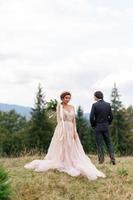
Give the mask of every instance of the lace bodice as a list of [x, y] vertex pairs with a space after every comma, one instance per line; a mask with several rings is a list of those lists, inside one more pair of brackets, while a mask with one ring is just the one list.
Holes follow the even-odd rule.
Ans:
[[75, 132], [77, 132], [76, 125], [75, 111], [73, 108], [71, 111], [67, 111], [67, 110], [63, 108], [63, 106], [59, 103], [57, 106], [57, 123], [60, 123], [58, 124], [62, 123], [64, 127], [64, 122], [72, 122], [73, 124], [73, 125]]
[[68, 111], [67, 110], [63, 108], [63, 117], [64, 121], [68, 121], [73, 122], [73, 121], [75, 117], [75, 115], [74, 110]]

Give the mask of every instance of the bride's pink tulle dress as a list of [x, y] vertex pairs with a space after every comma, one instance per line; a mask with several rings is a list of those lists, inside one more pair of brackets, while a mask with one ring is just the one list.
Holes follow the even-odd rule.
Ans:
[[[65, 172], [72, 176], [76, 176], [81, 175], [85, 176], [89, 179], [92, 180], [98, 179], [96, 178], [101, 177], [105, 178], [105, 174], [98, 170], [85, 153], [82, 146], [78, 135], [76, 131], [75, 114], [74, 108], [70, 111], [65, 110], [61, 104], [58, 104], [57, 109], [57, 120], [58, 124], [57, 125], [53, 136], [47, 153], [43, 160], [34, 160], [31, 162], [25, 165], [24, 167], [28, 169], [32, 169], [38, 172], [42, 172], [46, 171], [50, 169], [56, 169], [60, 171], [61, 172]], [[76, 133], [76, 138], [74, 138], [74, 133]]]

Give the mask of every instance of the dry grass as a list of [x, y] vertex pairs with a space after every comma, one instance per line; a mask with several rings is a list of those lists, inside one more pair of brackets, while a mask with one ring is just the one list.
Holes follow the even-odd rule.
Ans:
[[18, 158], [1, 158], [0, 161], [3, 165], [9, 172], [11, 179], [12, 185], [12, 189], [11, 200], [133, 200], [133, 157], [125, 157], [117, 158], [117, 165], [115, 166], [110, 165], [108, 157], [103, 165], [98, 165], [97, 162], [96, 156], [91, 156], [92, 162], [108, 176], [105, 180], [101, 178], [95, 181], [89, 181], [87, 178], [79, 176], [80, 177], [72, 177], [64, 173], [61, 173], [55, 170], [54, 171], [50, 170], [44, 173], [40, 173], [34, 172], [30, 170], [23, 169], [24, 164], [34, 159], [40, 158], [37, 156], [31, 157], [26, 156]]

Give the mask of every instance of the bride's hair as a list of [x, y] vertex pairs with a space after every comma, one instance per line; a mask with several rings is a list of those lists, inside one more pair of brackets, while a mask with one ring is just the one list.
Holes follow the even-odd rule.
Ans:
[[62, 100], [63, 100], [65, 96], [70, 95], [71, 97], [71, 93], [69, 91], [65, 91], [61, 93], [60, 98]]

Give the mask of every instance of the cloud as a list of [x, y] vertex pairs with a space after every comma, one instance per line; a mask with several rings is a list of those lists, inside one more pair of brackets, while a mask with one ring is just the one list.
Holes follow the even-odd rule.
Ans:
[[[36, 89], [39, 82], [41, 82], [45, 89], [46, 93], [49, 98], [58, 98], [59, 94], [62, 90], [68, 90], [72, 91], [76, 105], [81, 104], [87, 109], [87, 104], [89, 105], [92, 101], [92, 97], [95, 90], [102, 90], [110, 97], [111, 90], [115, 81], [121, 89], [122, 89], [125, 84], [128, 84], [128, 82], [132, 82], [132, 74], [133, 68], [131, 67], [133, 63], [132, 54], [133, 49], [107, 49], [102, 48], [93, 50], [94, 49], [87, 50], [78, 55], [78, 57], [71, 57], [61, 60], [57, 63], [55, 62], [51, 63], [45, 67], [43, 66], [35, 66], [31, 68], [30, 66], [23, 66], [23, 65], [18, 68], [11, 69], [9, 74], [5, 69], [5, 74], [0, 76], [5, 77], [5, 79], [1, 81], [7, 80], [7, 74], [11, 76], [8, 77], [10, 86], [18, 88], [23, 88], [23, 90], [24, 94], [29, 92], [29, 97], [31, 102], [33, 101]], [[32, 96], [30, 95], [32, 90]]]
[[1, 93], [0, 102], [16, 103], [24, 105], [33, 105], [36, 89], [40, 81], [44, 87], [48, 99], [56, 97], [57, 99], [61, 91], [67, 89], [71, 91], [73, 95], [73, 102], [77, 107], [80, 103], [88, 112], [93, 100], [93, 92], [98, 89], [104, 90], [105, 96], [109, 101], [111, 89], [115, 81], [118, 85], [123, 94], [123, 99], [125, 104], [131, 103], [131, 88], [133, 80], [131, 74], [133, 70], [133, 59], [132, 54], [133, 50], [132, 41], [132, 36], [133, 30], [131, 24], [133, 18], [132, 13], [133, 6], [123, 1], [119, 6], [115, 0], [111, 4], [106, 1], [100, 1], [74, 0], [63, 1], [61, 0], [51, 0], [47, 1], [41, 0], [15, 0], [7, 1], [0, 1], [0, 19], [1, 17], [0, 26], [0, 87]]

